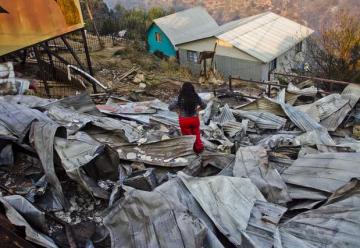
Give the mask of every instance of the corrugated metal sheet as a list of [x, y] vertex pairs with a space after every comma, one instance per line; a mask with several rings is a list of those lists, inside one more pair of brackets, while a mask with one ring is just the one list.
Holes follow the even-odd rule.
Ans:
[[175, 138], [152, 143], [145, 144], [141, 145], [125, 145], [118, 148], [117, 150], [121, 159], [132, 161], [142, 162], [148, 164], [161, 166], [168, 167], [184, 167], [189, 165], [196, 157], [195, 153], [193, 151], [193, 145], [195, 141], [195, 136], [189, 136], [182, 136]]
[[213, 121], [217, 123], [222, 124], [231, 121], [236, 121], [236, 120], [228, 104], [224, 104], [226, 105], [220, 110], [220, 114], [216, 116], [213, 117], [212, 120]]
[[202, 132], [203, 130], [203, 135], [202, 137], [206, 139], [215, 143], [215, 144], [219, 144], [219, 143], [225, 148], [229, 148], [233, 146], [234, 145], [225, 135], [221, 128], [215, 122], [211, 121], [210, 120], [210, 124], [206, 126], [201, 127]]
[[315, 189], [331, 193], [346, 184], [352, 177], [360, 177], [360, 153], [321, 153], [319, 154], [311, 154], [298, 158], [288, 169], [283, 172], [282, 176], [287, 183]]
[[[116, 180], [118, 177], [118, 170], [119, 160], [116, 151], [106, 148], [105, 145], [93, 139], [87, 134], [83, 132], [78, 132], [75, 136], [71, 136], [66, 139], [56, 137], [54, 143], [55, 150], [59, 156], [61, 163], [67, 174], [71, 179], [76, 181], [81, 185], [92, 195], [99, 198], [106, 199], [110, 198], [108, 192], [99, 187], [96, 182], [99, 179], [107, 179]], [[90, 171], [96, 171], [96, 176], [92, 177], [92, 173], [86, 173], [85, 165], [89, 165]]]
[[264, 147], [268, 150], [269, 150], [282, 147], [290, 147], [297, 146], [301, 145], [297, 142], [296, 137], [296, 135], [292, 134], [275, 134], [264, 138], [257, 142], [257, 145], [260, 145]]
[[345, 137], [345, 138], [338, 140], [337, 148], [338, 147], [345, 147], [350, 148], [354, 151], [356, 152], [360, 152], [360, 140], [355, 139], [350, 137]]
[[233, 175], [237, 177], [243, 177], [250, 178], [251, 180], [263, 194], [268, 201], [275, 203], [285, 203], [291, 200], [286, 190], [286, 186], [283, 180], [280, 175], [276, 170], [276, 169], [269, 165], [267, 152], [264, 147], [258, 146], [251, 146], [247, 147], [240, 147], [236, 154], [236, 158], [234, 167], [233, 171]]
[[[162, 190], [156, 189], [151, 192], [138, 190], [128, 187], [124, 187], [126, 195], [111, 208], [103, 219], [103, 222], [109, 231], [111, 236], [111, 247], [128, 248], [153, 247], [163, 247], [186, 248], [200, 247], [219, 248], [223, 247], [217, 238], [205, 224], [200, 219], [193, 215], [187, 207], [197, 206], [193, 199], [185, 199], [189, 193], [183, 191], [187, 189], [172, 190], [173, 195], [167, 194], [161, 190], [169, 191], [163, 188], [177, 185], [167, 183], [163, 185]], [[180, 196], [182, 192], [186, 193], [186, 196]], [[202, 209], [198, 208], [199, 212]]]
[[280, 238], [278, 234], [278, 224], [281, 218], [287, 209], [284, 207], [270, 203], [257, 200], [251, 212], [250, 219], [246, 231], [246, 237], [249, 237], [247, 241], [253, 246], [248, 246], [244, 244], [244, 247], [255, 247], [268, 248], [279, 247], [278, 245], [280, 242]]
[[[261, 200], [262, 197], [259, 191], [252, 185], [248, 179], [220, 176], [204, 178], [196, 178], [187, 176], [180, 172], [179, 175], [190, 192], [208, 216], [225, 236], [237, 247], [262, 247], [266, 248], [275, 247], [279, 244], [280, 240], [278, 233], [278, 224], [282, 216], [286, 210], [286, 208]], [[216, 199], [214, 203], [212, 199]]]
[[26, 135], [31, 127], [31, 123], [36, 120], [46, 122], [53, 122], [50, 118], [43, 113], [35, 109], [31, 109], [25, 106], [15, 104], [7, 103], [9, 102], [0, 101], [0, 122], [2, 126], [3, 126], [19, 139], [20, 144]]
[[268, 98], [263, 97], [253, 101], [248, 104], [243, 105], [235, 107], [235, 109], [239, 109], [249, 111], [258, 111], [271, 113], [280, 116], [286, 116], [280, 105], [274, 102], [269, 100]]
[[[245, 52], [251, 55], [265, 63], [269, 62], [275, 58], [282, 54], [313, 33], [313, 30], [288, 19], [280, 16], [269, 11], [268, 13], [256, 16], [257, 17], [244, 22], [238, 21], [239, 26], [216, 36], [220, 39], [228, 42], [240, 50]], [[236, 22], [226, 25], [229, 27], [236, 26]]]
[[158, 186], [154, 191], [166, 196], [168, 199], [176, 205], [182, 205], [186, 207], [194, 216], [202, 220], [211, 231], [215, 231], [215, 226], [211, 220], [202, 209], [198, 202], [196, 200], [191, 194], [186, 187], [179, 177], [176, 177]]
[[349, 101], [348, 99], [344, 99], [340, 94], [333, 94], [326, 96], [311, 104], [312, 105], [316, 107], [318, 109], [320, 121], [330, 116], [337, 111], [345, 106]]
[[60, 135], [64, 137], [66, 132], [65, 128], [61, 127], [54, 122], [46, 115], [38, 110], [32, 109], [22, 105], [16, 105], [1, 101], [0, 102], [0, 124], [3, 126], [13, 134], [17, 136], [19, 142], [21, 143], [30, 130], [29, 140], [38, 155], [45, 172], [47, 179], [51, 186], [51, 188], [56, 194], [56, 196], [63, 207], [67, 206], [61, 185], [56, 175], [54, 167], [53, 147], [55, 135]]
[[283, 242], [283, 247], [337, 247], [359, 247], [360, 219], [360, 183], [358, 179], [354, 179], [338, 190], [331, 196], [326, 204], [317, 209], [305, 212], [294, 217], [281, 226], [280, 230], [281, 238], [291, 235], [302, 241], [295, 243], [292, 241]]
[[316, 95], [318, 91], [316, 87], [313, 86], [301, 89], [296, 86], [290, 82], [288, 85], [287, 92], [288, 92], [299, 95], [306, 96], [314, 96]]
[[327, 131], [327, 130], [314, 120], [307, 114], [298, 110], [292, 106], [284, 103], [280, 103], [284, 111], [293, 123], [303, 131], [310, 133], [311, 131], [311, 135], [313, 141], [315, 139], [317, 145], [323, 144], [324, 145], [330, 146], [334, 146], [336, 145]]
[[57, 176], [55, 171], [54, 156], [54, 142], [55, 136], [60, 136], [65, 137], [66, 130], [54, 122], [33, 122], [30, 132], [29, 139], [32, 145], [36, 151], [38, 155], [45, 174], [46, 176], [46, 180], [50, 183], [51, 187], [55, 194], [57, 199], [66, 210], [68, 206], [68, 203], [64, 195], [61, 183]]
[[286, 119], [282, 118], [271, 113], [265, 112], [250, 112], [239, 110], [233, 110], [233, 113], [237, 116], [244, 118], [246, 118], [252, 121], [261, 129], [269, 129], [278, 130], [282, 128], [286, 123]]
[[0, 96], [0, 100], [3, 101], [13, 104], [18, 104], [26, 106], [30, 108], [39, 108], [44, 106], [56, 100], [42, 98], [34, 96], [28, 95], [7, 95], [5, 96]]
[[179, 127], [179, 124], [178, 117], [177, 113], [172, 111], [166, 110], [167, 111], [160, 110], [155, 114], [150, 117], [150, 122], [153, 121], [161, 123], [165, 125], [170, 126]]
[[216, 54], [215, 58], [215, 62], [217, 71], [221, 72], [224, 78], [226, 78], [231, 75], [234, 76], [241, 76], [241, 78], [251, 80], [263, 81], [265, 79], [262, 77], [265, 67], [264, 69], [265, 65], [259, 61], [255, 61], [240, 59], [225, 55], [220, 55]]
[[57, 101], [51, 103], [45, 106], [48, 109], [53, 106], [58, 106], [72, 109], [78, 112], [83, 113], [89, 114], [97, 116], [103, 116], [100, 112], [96, 107], [90, 96], [86, 93], [82, 93], [82, 94], [66, 97]]
[[257, 200], [266, 201], [265, 199], [255, 185], [251, 183], [250, 179], [246, 178], [241, 178], [221, 176], [198, 178], [188, 176], [183, 173], [179, 172], [178, 175], [181, 179], [187, 188], [194, 197], [205, 212], [210, 218], [221, 232], [235, 245], [239, 247], [244, 244], [244, 242], [246, 231], [254, 205]]
[[325, 119], [321, 121], [321, 125], [325, 127], [330, 131], [335, 131], [338, 127], [344, 120], [349, 112], [353, 109], [360, 98], [360, 86], [356, 84], [349, 84], [344, 90], [341, 95], [343, 99], [348, 101], [348, 104], [345, 105], [337, 111]]
[[293, 200], [299, 200], [303, 201], [306, 200], [309, 202], [315, 202], [326, 200], [327, 198], [330, 194], [327, 192], [321, 191], [316, 189], [305, 187], [304, 187], [297, 185], [287, 184], [287, 190], [290, 196]]
[[174, 45], [204, 38], [209, 37], [209, 32], [216, 30], [219, 27], [215, 20], [211, 17], [205, 9], [201, 7], [195, 7], [190, 9], [182, 11], [160, 18], [154, 20], [154, 23], [160, 27], [161, 29], [167, 36]]
[[130, 121], [122, 120], [106, 117], [102, 117], [79, 112], [71, 109], [58, 106], [52, 106], [48, 111], [48, 115], [57, 122], [63, 124], [67, 129], [68, 133], [75, 133], [88, 124], [99, 127], [105, 130], [114, 131], [114, 135], [118, 135], [124, 138], [130, 142], [134, 142], [139, 140], [141, 136], [141, 130], [138, 129], [138, 124]]
[[230, 121], [223, 124], [222, 125], [223, 130], [225, 134], [232, 138], [240, 134], [241, 135], [245, 135], [247, 131], [249, 120], [243, 120], [241, 123], [236, 121]]
[[17, 138], [5, 127], [5, 125], [0, 122], [0, 138], [1, 140], [16, 141]]

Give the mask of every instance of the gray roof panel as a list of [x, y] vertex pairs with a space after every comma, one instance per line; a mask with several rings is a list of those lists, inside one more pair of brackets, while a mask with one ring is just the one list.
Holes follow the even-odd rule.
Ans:
[[266, 12], [266, 13], [225, 24], [219, 28], [216, 37], [229, 43], [240, 50], [245, 52], [253, 56], [266, 63], [272, 60], [282, 54], [314, 32], [313, 30], [288, 19], [280, 16], [271, 12]]
[[216, 22], [208, 13], [204, 8], [200, 7], [195, 7], [193, 8], [182, 11], [160, 18], [154, 20], [154, 22], [167, 36], [174, 45], [180, 44], [208, 37], [209, 32], [213, 32], [215, 30], [220, 26]]

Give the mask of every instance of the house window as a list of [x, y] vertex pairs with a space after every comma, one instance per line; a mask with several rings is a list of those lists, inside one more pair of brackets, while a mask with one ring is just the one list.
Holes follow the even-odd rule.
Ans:
[[155, 38], [157, 42], [161, 42], [162, 40], [161, 34], [158, 32], [155, 33]]
[[302, 43], [303, 45], [302, 41], [300, 42], [297, 44], [296, 43], [295, 49], [296, 53], [302, 52]]
[[195, 51], [187, 51], [187, 60], [190, 62], [194, 63], [198, 63], [198, 53]]
[[276, 58], [270, 62], [269, 66], [269, 70], [270, 72], [276, 69], [277, 67], [277, 58]]

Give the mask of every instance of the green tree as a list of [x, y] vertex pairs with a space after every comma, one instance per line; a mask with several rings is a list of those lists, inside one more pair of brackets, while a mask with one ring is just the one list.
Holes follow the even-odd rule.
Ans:
[[118, 24], [115, 19], [114, 19], [110, 17], [106, 19], [102, 22], [101, 30], [100, 28], [100, 34], [102, 35], [106, 35], [113, 34], [119, 31], [120, 28]]
[[124, 8], [121, 4], [117, 4], [114, 9], [114, 11], [116, 14], [116, 16], [120, 17], [124, 15], [127, 11], [125, 7]]
[[117, 19], [117, 27], [121, 30], [127, 30], [126, 35], [128, 39], [136, 40], [140, 40], [144, 41], [146, 38], [146, 32], [152, 23], [154, 19], [162, 17], [170, 13], [159, 7], [155, 7], [151, 8], [147, 11], [143, 9], [132, 9], [126, 10], [122, 5], [118, 4], [115, 8], [114, 12]]
[[167, 12], [163, 9], [159, 7], [153, 7], [149, 9], [147, 13], [147, 25], [148, 27], [152, 24], [153, 20], [164, 16], [167, 15]]

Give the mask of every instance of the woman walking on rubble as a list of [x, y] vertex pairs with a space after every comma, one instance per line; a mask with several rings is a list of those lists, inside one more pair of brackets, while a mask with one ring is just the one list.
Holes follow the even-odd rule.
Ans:
[[204, 149], [204, 147], [200, 137], [200, 122], [198, 114], [198, 109], [205, 109], [206, 105], [195, 91], [194, 87], [191, 83], [186, 82], [182, 86], [177, 100], [170, 103], [169, 108], [170, 111], [177, 109], [179, 114], [179, 123], [181, 130], [182, 135], [195, 135], [196, 139], [193, 148], [195, 153], [200, 154]]

